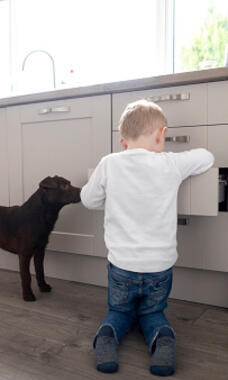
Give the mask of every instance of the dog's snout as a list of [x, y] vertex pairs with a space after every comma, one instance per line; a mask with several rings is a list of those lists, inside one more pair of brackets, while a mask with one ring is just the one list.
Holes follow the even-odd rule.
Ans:
[[81, 188], [75, 187], [73, 187], [73, 198], [74, 198], [73, 202], [76, 203], [81, 201], [80, 192], [81, 194]]

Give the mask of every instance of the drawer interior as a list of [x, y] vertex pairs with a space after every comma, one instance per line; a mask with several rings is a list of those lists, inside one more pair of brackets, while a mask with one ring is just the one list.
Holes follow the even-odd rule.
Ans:
[[228, 168], [219, 168], [219, 211], [222, 212], [228, 212]]

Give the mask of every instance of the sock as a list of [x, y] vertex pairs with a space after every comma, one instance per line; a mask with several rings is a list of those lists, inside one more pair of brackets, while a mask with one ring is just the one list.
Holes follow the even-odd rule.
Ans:
[[152, 353], [150, 367], [150, 372], [153, 374], [163, 376], [171, 376], [174, 372], [175, 362], [176, 344], [172, 330], [168, 328], [164, 328], [160, 330], [160, 331], [153, 348]]
[[118, 370], [118, 366], [117, 345], [116, 340], [115, 340], [112, 328], [109, 326], [103, 326], [100, 330], [97, 336], [96, 342], [94, 350], [96, 365], [97, 370], [107, 373], [115, 372]]

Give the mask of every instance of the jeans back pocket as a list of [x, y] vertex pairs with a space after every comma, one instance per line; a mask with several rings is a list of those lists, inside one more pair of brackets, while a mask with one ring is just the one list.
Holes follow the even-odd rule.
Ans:
[[111, 306], [116, 306], [124, 304], [128, 302], [128, 279], [121, 276], [117, 274], [110, 270], [109, 273], [108, 278], [109, 282], [108, 287], [108, 292], [109, 302]]
[[167, 299], [170, 293], [172, 284], [172, 273], [170, 273], [152, 280], [148, 285], [147, 287], [146, 296], [146, 302], [149, 308], [150, 307], [155, 307], [156, 311], [158, 311], [162, 305], [162, 303], [165, 308], [167, 304]]

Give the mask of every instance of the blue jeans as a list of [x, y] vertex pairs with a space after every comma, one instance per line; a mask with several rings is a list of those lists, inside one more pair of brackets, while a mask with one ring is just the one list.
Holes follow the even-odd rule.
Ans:
[[109, 310], [105, 318], [97, 332], [94, 341], [94, 347], [96, 342], [96, 338], [100, 330], [104, 326], [111, 326], [117, 344], [125, 334], [134, 327], [137, 322], [138, 322], [143, 333], [150, 352], [155, 341], [162, 327], [167, 327], [172, 336], [175, 338], [175, 333], [164, 314], [164, 310], [167, 306], [167, 299], [170, 293], [172, 285], [172, 268], [161, 272], [149, 273], [141, 273], [123, 270], [108, 262], [108, 304]]

